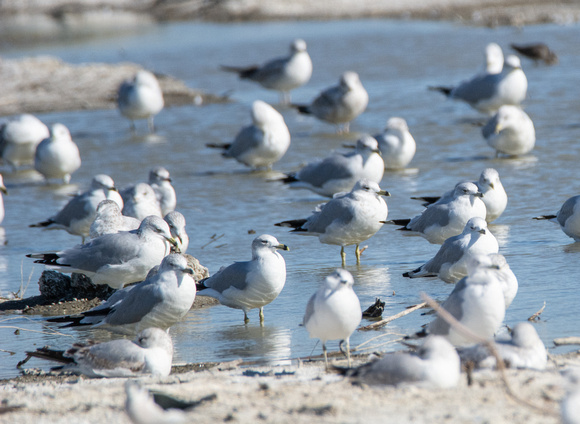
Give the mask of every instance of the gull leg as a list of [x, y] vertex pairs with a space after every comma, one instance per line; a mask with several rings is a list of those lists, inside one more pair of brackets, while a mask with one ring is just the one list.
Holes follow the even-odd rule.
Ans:
[[249, 321], [249, 319], [245, 310], [244, 311], [244, 324], [247, 324]]
[[263, 323], [264, 321], [264, 316], [263, 307], [260, 307], [259, 309], [259, 313], [260, 323]]
[[346, 265], [346, 255], [344, 250], [344, 246], [341, 246], [341, 253], [342, 265], [343, 269]]
[[151, 116], [147, 119], [148, 125], [148, 126], [150, 133], [155, 133], [154, 120], [153, 116]]
[[356, 260], [357, 265], [360, 265], [360, 255], [361, 253], [359, 248], [359, 244], [356, 244], [355, 252]]
[[[340, 341], [339, 344], [339, 348], [342, 353], [347, 357], [348, 365], [349, 369], [351, 367], [350, 350], [349, 336], [345, 339]], [[343, 346], [343, 345], [346, 341], [346, 350]]]
[[324, 341], [322, 344], [322, 345], [324, 357], [326, 370], [330, 369], [329, 368], [327, 356], [327, 349]]
[[136, 127], [135, 122], [136, 121], [132, 120], [131, 121], [130, 129], [132, 133], [135, 133], [136, 131]]
[[283, 105], [289, 105], [291, 100], [291, 97], [289, 92], [287, 91], [281, 91], [280, 94], [280, 104]]

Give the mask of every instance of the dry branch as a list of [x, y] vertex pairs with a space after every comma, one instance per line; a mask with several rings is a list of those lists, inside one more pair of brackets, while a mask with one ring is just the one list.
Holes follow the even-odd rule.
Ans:
[[399, 313], [395, 315], [388, 317], [384, 319], [358, 329], [360, 331], [367, 331], [379, 328], [383, 326], [392, 321], [407, 315], [415, 310], [423, 308], [427, 304], [424, 302], [417, 305], [410, 307]]

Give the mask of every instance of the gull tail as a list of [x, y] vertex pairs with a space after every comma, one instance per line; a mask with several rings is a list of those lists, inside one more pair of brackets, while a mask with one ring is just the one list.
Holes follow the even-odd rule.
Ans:
[[74, 360], [72, 358], [65, 356], [65, 351], [51, 349], [47, 346], [40, 348], [35, 351], [27, 351], [26, 354], [29, 357], [33, 357], [51, 361], [58, 362], [63, 364], [67, 364], [74, 363]]
[[438, 201], [441, 198], [438, 196], [426, 196], [422, 197], [411, 197], [411, 199], [416, 200], [423, 201], [422, 206], [426, 207]]
[[207, 142], [206, 147], [211, 148], [226, 150], [229, 149], [232, 143], [212, 143], [208, 143]]
[[306, 219], [298, 219], [294, 220], [289, 220], [274, 224], [276, 226], [293, 228], [293, 232], [307, 231], [306, 229], [302, 228], [303, 226], [307, 221]]
[[196, 283], [196, 288], [197, 292], [203, 291], [204, 290], [208, 288], [205, 284], [205, 281], [209, 279], [209, 277], [207, 278], [205, 278], [197, 282]]
[[66, 267], [71, 265], [57, 263], [57, 260], [60, 258], [57, 253], [37, 253], [35, 254], [27, 254], [26, 257], [37, 259], [33, 262], [48, 265]]
[[312, 112], [310, 105], [303, 105], [295, 104], [291, 104], [291, 108], [292, 107], [298, 110], [300, 113], [309, 115], [313, 113]]
[[397, 230], [406, 231], [412, 231], [406, 227], [412, 219], [406, 219], [397, 219], [385, 221], [380, 221], [383, 223], [388, 224], [399, 225], [402, 227], [397, 229]]
[[444, 86], [429, 86], [428, 89], [432, 91], [437, 91], [442, 93], [447, 96], [450, 96], [451, 92], [453, 91], [454, 87]]
[[225, 65], [220, 65], [220, 69], [227, 72], [233, 72], [238, 74], [241, 79], [251, 79], [259, 69], [259, 67], [257, 66], [243, 67], [229, 66]]
[[543, 215], [541, 216], [535, 217], [532, 219], [537, 220], [548, 220], [557, 218], [557, 215]]
[[34, 224], [30, 224], [29, 227], [34, 228], [44, 228], [54, 224], [54, 221], [50, 219], [48, 219], [48, 220]]

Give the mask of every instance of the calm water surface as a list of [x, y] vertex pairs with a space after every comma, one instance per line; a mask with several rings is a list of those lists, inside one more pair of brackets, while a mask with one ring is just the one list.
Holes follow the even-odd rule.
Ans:
[[[59, 250], [79, 243], [79, 238], [60, 231], [45, 232], [27, 227], [54, 214], [68, 200], [67, 193], [87, 187], [93, 174], [109, 173], [120, 187], [147, 179], [149, 168], [160, 164], [170, 169], [178, 195], [178, 209], [186, 216], [191, 242], [188, 250], [213, 272], [235, 260], [248, 260], [253, 229], [257, 234], [270, 233], [292, 248], [284, 254], [288, 270], [286, 286], [278, 299], [265, 308], [266, 326], [260, 327], [256, 310], [251, 313], [249, 325], [243, 325], [243, 312], [220, 306], [191, 311], [184, 321], [172, 327], [177, 363], [236, 359], [278, 361], [310, 355], [316, 343], [300, 325], [307, 300], [325, 276], [340, 264], [339, 247], [322, 245], [315, 239], [290, 234], [272, 224], [281, 220], [304, 217], [323, 199], [307, 191], [290, 190], [278, 183], [265, 182], [273, 174], [252, 172], [204, 147], [206, 143], [231, 141], [241, 126], [249, 122], [249, 107], [255, 98], [277, 104], [278, 95], [219, 71], [219, 64], [253, 64], [285, 53], [292, 38], [305, 38], [315, 66], [311, 83], [293, 92], [294, 101], [305, 102], [336, 81], [344, 70], [357, 70], [370, 96], [369, 109], [351, 125], [352, 134], [339, 136], [331, 126], [280, 107], [292, 134], [292, 145], [284, 158], [274, 166], [275, 171], [292, 171], [314, 158], [322, 158], [364, 132], [377, 133], [391, 115], [405, 117], [418, 144], [416, 157], [407, 172], [386, 174], [381, 185], [393, 195], [388, 200], [390, 218], [414, 217], [423, 208], [409, 196], [443, 193], [462, 179], [476, 179], [485, 167], [497, 168], [511, 200], [505, 213], [491, 228], [519, 281], [520, 291], [505, 317], [509, 326], [526, 319], [546, 303], [546, 308], [535, 328], [550, 348], [554, 338], [578, 334], [578, 262], [580, 247], [551, 223], [530, 220], [535, 215], [555, 212], [568, 197], [578, 194], [579, 122], [578, 82], [580, 30], [578, 26], [530, 26], [522, 30], [473, 28], [444, 23], [368, 20], [344, 22], [253, 23], [223, 25], [199, 23], [169, 24], [135, 35], [15, 50], [4, 46], [0, 54], [8, 58], [44, 54], [55, 55], [71, 63], [130, 61], [183, 80], [190, 86], [219, 94], [230, 93], [234, 101], [228, 104], [166, 108], [156, 119], [158, 134], [147, 137], [145, 123], [140, 123], [136, 137], [130, 134], [127, 123], [115, 110], [62, 112], [38, 116], [47, 123], [61, 122], [68, 126], [81, 152], [83, 164], [68, 187], [44, 186], [32, 172], [3, 173], [10, 193], [5, 199], [7, 213], [3, 224], [7, 244], [0, 246], [0, 294], [7, 295], [25, 285], [27, 297], [38, 294], [37, 281], [43, 269], [24, 256], [29, 252]], [[429, 85], [456, 83], [480, 70], [484, 46], [492, 40], [507, 49], [510, 42], [544, 41], [560, 54], [560, 64], [550, 68], [522, 60], [530, 84], [525, 108], [536, 124], [537, 144], [531, 155], [515, 160], [495, 159], [473, 122], [483, 118], [464, 104], [451, 102], [425, 88]], [[365, 308], [378, 296], [387, 303], [385, 317], [419, 302], [421, 290], [442, 301], [453, 287], [435, 279], [405, 280], [401, 274], [428, 260], [439, 249], [419, 237], [404, 235], [387, 225], [367, 243], [361, 266], [354, 265], [354, 248], [348, 248], [347, 268], [356, 278], [355, 290]], [[17, 376], [16, 363], [24, 357], [23, 351], [46, 345], [65, 347], [77, 340], [113, 337], [104, 330], [62, 330], [58, 335], [47, 331], [57, 329], [38, 316], [1, 316], [0, 377]], [[415, 312], [374, 333], [355, 332], [350, 345], [370, 349], [398, 349], [392, 340], [416, 330], [431, 319]], [[15, 335], [13, 326], [29, 330]], [[31, 360], [30, 366], [47, 366]], [[209, 244], [213, 236], [222, 238]]]

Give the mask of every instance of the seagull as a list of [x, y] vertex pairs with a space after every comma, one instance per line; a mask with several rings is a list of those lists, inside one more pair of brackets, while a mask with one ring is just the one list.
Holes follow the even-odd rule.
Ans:
[[580, 195], [576, 195], [566, 200], [556, 215], [544, 215], [532, 218], [538, 220], [549, 220], [558, 223], [565, 234], [573, 239], [577, 242], [580, 241]]
[[[485, 339], [492, 338], [500, 326], [505, 316], [505, 304], [503, 290], [497, 264], [493, 265], [491, 258], [485, 255], [480, 255], [472, 258], [468, 264], [468, 275], [458, 282], [449, 296], [441, 306], [462, 324], [478, 336]], [[442, 317], [438, 317], [428, 324], [426, 333], [445, 336], [449, 342], [456, 346], [471, 346], [477, 342], [464, 335], [452, 327]]]
[[177, 243], [176, 247], [179, 252], [184, 253], [187, 251], [189, 244], [189, 237], [185, 229], [186, 225], [186, 221], [184, 216], [179, 212], [173, 211], [165, 215], [164, 219], [167, 223], [170, 229], [170, 233]]
[[414, 270], [403, 274], [404, 277], [412, 278], [438, 276], [439, 278], [448, 283], [455, 283], [467, 275], [467, 264], [471, 257], [478, 255], [488, 255], [494, 253], [498, 253], [499, 247], [496, 239], [487, 227], [487, 223], [484, 218], [474, 217], [468, 221], [462, 233], [456, 236], [450, 237], [444, 242], [435, 256], [425, 264]]
[[537, 63], [541, 61], [548, 65], [554, 65], [558, 63], [558, 57], [546, 44], [542, 43], [536, 43], [521, 45], [516, 44], [512, 43], [510, 47], [515, 50], [519, 53], [533, 60]]
[[501, 153], [511, 156], [516, 156], [525, 154], [529, 152], [534, 148], [536, 139], [534, 124], [528, 115], [519, 106], [503, 105], [482, 129], [482, 134], [488, 145], [496, 150], [496, 158]]
[[149, 174], [149, 182], [155, 193], [163, 216], [175, 210], [177, 202], [175, 189], [172, 185], [172, 180], [169, 171], [163, 167], [159, 166], [152, 169]]
[[254, 239], [252, 243], [252, 260], [245, 262], [236, 262], [226, 267], [222, 267], [216, 274], [197, 283], [198, 296], [206, 296], [215, 298], [223, 305], [244, 311], [244, 323], [249, 323], [248, 312], [252, 309], [259, 308], [260, 323], [264, 321], [263, 307], [275, 300], [282, 290], [286, 281], [286, 267], [284, 259], [276, 250], [289, 250], [288, 246], [279, 243], [277, 239], [270, 235], [264, 234]]
[[346, 370], [346, 374], [353, 378], [356, 382], [375, 385], [398, 385], [404, 383], [418, 383], [437, 388], [446, 388], [455, 387], [459, 381], [461, 372], [460, 359], [455, 349], [443, 336], [428, 336], [421, 347], [414, 353], [405, 353], [401, 352], [389, 353], [382, 358], [354, 369]]
[[71, 174], [80, 168], [81, 164], [79, 149], [72, 139], [68, 128], [62, 124], [58, 123], [51, 126], [50, 136], [41, 141], [36, 148], [34, 159], [34, 168], [43, 175], [46, 180], [53, 179], [62, 179], [64, 184], [68, 184], [71, 178]]
[[379, 148], [381, 152], [384, 163], [385, 169], [390, 170], [396, 170], [405, 168], [410, 163], [414, 156], [416, 151], [416, 143], [413, 137], [410, 133], [407, 123], [403, 118], [397, 117], [392, 117], [387, 120], [386, 126], [383, 132], [374, 136], [378, 143]]
[[[486, 207], [486, 221], [490, 223], [496, 220], [505, 210], [507, 206], [508, 200], [507, 194], [501, 182], [498, 171], [493, 168], [487, 168], [481, 173], [478, 181], [472, 181], [483, 195], [482, 200]], [[454, 189], [445, 193], [440, 197], [411, 197], [411, 199], [424, 201], [423, 205], [428, 206], [442, 199], [449, 199], [453, 197]]]
[[505, 306], [506, 310], [510, 306], [516, 295], [519, 287], [517, 278], [509, 266], [506, 259], [503, 255], [497, 253], [488, 255], [492, 263], [492, 266], [497, 267], [499, 272], [498, 274], [504, 295]]
[[161, 210], [155, 191], [148, 183], [139, 183], [123, 191], [124, 206], [122, 210], [123, 215], [133, 217], [139, 220], [143, 220], [147, 216], [153, 216], [163, 217]]
[[45, 347], [32, 352], [26, 352], [29, 357], [33, 357], [60, 362], [66, 364], [59, 369], [85, 375], [89, 377], [132, 377], [150, 374], [157, 376], [168, 376], [171, 371], [173, 352], [173, 344], [169, 335], [164, 331], [157, 328], [148, 328], [141, 331], [134, 341], [120, 339], [99, 343], [82, 344], [76, 343], [66, 351], [58, 351]]
[[171, 237], [169, 226], [160, 217], [150, 216], [144, 219], [137, 230], [104, 235], [96, 238], [85, 244], [76, 246], [56, 253], [39, 253], [25, 255], [38, 260], [33, 262], [44, 264], [59, 271], [68, 273], [79, 272], [90, 278], [94, 284], [106, 284], [117, 289], [129, 284], [143, 280], [151, 268], [161, 263], [162, 259], [169, 253], [168, 243], [177, 246], [177, 242]]
[[73, 235], [78, 235], [82, 237], [82, 243], [84, 243], [86, 237], [90, 236], [90, 228], [97, 215], [97, 209], [100, 203], [105, 200], [109, 200], [115, 203], [119, 207], [123, 207], [123, 202], [111, 177], [104, 174], [98, 174], [92, 178], [90, 189], [74, 197], [58, 212], [47, 220], [35, 224], [31, 224], [30, 227], [40, 227], [48, 230], [53, 229], [63, 229]]
[[125, 406], [126, 411], [133, 424], [181, 424], [189, 421], [186, 412], [178, 408], [169, 408], [166, 410], [155, 402], [154, 396], [137, 381], [133, 380], [128, 380], [125, 384], [126, 401]]
[[196, 296], [196, 288], [195, 281], [192, 276], [194, 272], [188, 265], [187, 260], [182, 254], [170, 254], [164, 258], [157, 271], [150, 273], [144, 281], [114, 293], [109, 299], [98, 306], [82, 314], [49, 319], [50, 322], [69, 322], [65, 327], [71, 327], [91, 325], [98, 327], [104, 326], [109, 329], [118, 332], [133, 334], [150, 327], [166, 330], [176, 323], [182, 320], [191, 308]]
[[102, 200], [97, 207], [96, 215], [94, 220], [90, 227], [89, 236], [90, 240], [106, 234], [113, 234], [122, 231], [127, 231], [136, 230], [142, 222], [135, 218], [122, 215], [121, 209], [115, 201], [109, 200]]
[[461, 100], [467, 103], [472, 107], [480, 112], [490, 114], [494, 113], [503, 105], [520, 105], [526, 97], [528, 84], [527, 79], [521, 67], [521, 61], [517, 56], [509, 55], [505, 60], [503, 68], [501, 72], [497, 74], [491, 74], [487, 73], [478, 75], [471, 79], [462, 83], [456, 87], [430, 87], [430, 89], [441, 92], [451, 99]]
[[0, 126], [0, 157], [12, 166], [15, 171], [19, 166], [33, 164], [36, 148], [41, 141], [51, 136], [48, 127], [33, 115], [27, 114], [22, 114], [5, 123]]
[[343, 154], [335, 153], [325, 159], [310, 163], [296, 173], [288, 175], [280, 180], [293, 188], [306, 188], [323, 196], [332, 197], [339, 192], [350, 192], [359, 179], [366, 178], [379, 184], [382, 179], [384, 172], [384, 163], [380, 155], [377, 140], [370, 136], [366, 135], [357, 140], [356, 151]]
[[[513, 327], [511, 336], [498, 336], [495, 341], [495, 347], [499, 356], [503, 361], [507, 367], [520, 369], [527, 368], [539, 370], [545, 370], [547, 363], [547, 352], [545, 346], [533, 325], [528, 322], [520, 322]], [[459, 351], [462, 362], [473, 362], [476, 368], [495, 368], [497, 365], [495, 356], [491, 353], [486, 345], [478, 344], [477, 345], [461, 349]]]
[[322, 244], [341, 245], [341, 259], [344, 267], [346, 261], [345, 246], [356, 244], [355, 253], [358, 265], [360, 261], [360, 255], [359, 244], [373, 236], [382, 226], [388, 215], [388, 208], [386, 202], [379, 196], [391, 196], [388, 192], [381, 190], [378, 184], [367, 179], [359, 180], [349, 193], [338, 194], [326, 204], [319, 205], [311, 216], [305, 219], [301, 219], [286, 221], [275, 224], [277, 226], [293, 228], [292, 232], [303, 235], [317, 236]]
[[227, 66], [221, 66], [222, 70], [238, 73], [240, 79], [247, 79], [257, 82], [265, 88], [279, 91], [281, 104], [290, 104], [290, 91], [305, 84], [310, 80], [312, 73], [312, 62], [307, 50], [307, 46], [305, 41], [301, 39], [295, 39], [290, 46], [290, 55], [286, 57], [278, 58], [271, 60], [260, 66], [241, 67]]
[[562, 424], [580, 424], [580, 368], [576, 366], [565, 369], [562, 374], [566, 379], [565, 387], [566, 389], [566, 394], [561, 403], [561, 414]]
[[504, 63], [504, 57], [503, 52], [501, 48], [498, 44], [494, 43], [488, 43], [485, 49], [484, 73], [489, 74], [498, 74], [502, 71]]
[[232, 143], [220, 144], [207, 144], [206, 146], [212, 148], [224, 149], [223, 157], [232, 158], [245, 165], [254, 168], [266, 167], [270, 169], [272, 165], [283, 157], [290, 145], [291, 140], [290, 133], [282, 115], [271, 106], [261, 100], [256, 100], [252, 105], [251, 115], [253, 123], [241, 129]]
[[0, 174], [0, 225], [3, 221], [5, 216], [5, 211], [2, 193], [7, 194], [7, 190], [5, 186], [2, 174]]
[[341, 340], [340, 344], [346, 341], [346, 352], [349, 368], [351, 364], [349, 336], [356, 330], [362, 319], [362, 313], [359, 300], [353, 289], [354, 280], [350, 272], [344, 269], [337, 269], [332, 275], [327, 276], [317, 292], [310, 297], [303, 320], [303, 324], [311, 338], [317, 338], [321, 341], [324, 355], [325, 365], [328, 370], [328, 364], [326, 342], [330, 340]]
[[418, 232], [431, 243], [436, 244], [441, 244], [448, 238], [462, 233], [468, 220], [473, 217], [480, 217], [485, 219], [486, 215], [486, 209], [485, 205], [481, 199], [483, 196], [476, 185], [470, 182], [467, 182], [456, 185], [452, 196], [447, 198], [442, 198], [428, 207], [419, 215], [411, 219], [397, 219], [386, 222], [389, 223], [404, 226], [399, 230], [412, 231]]
[[157, 79], [153, 73], [145, 70], [139, 70], [134, 77], [132, 81], [125, 81], [119, 86], [117, 102], [120, 113], [125, 117], [131, 120], [131, 130], [135, 131], [135, 120], [143, 119], [147, 119], [149, 131], [154, 133], [154, 116], [158, 114], [164, 107], [164, 103], [163, 94]]
[[342, 74], [338, 85], [329, 88], [325, 90], [309, 105], [293, 105], [299, 112], [304, 114], [313, 115], [317, 118], [332, 124], [341, 125], [340, 131], [347, 133], [349, 132], [349, 123], [365, 111], [368, 104], [369, 97], [360, 80], [359, 75], [355, 72], [349, 71]]

